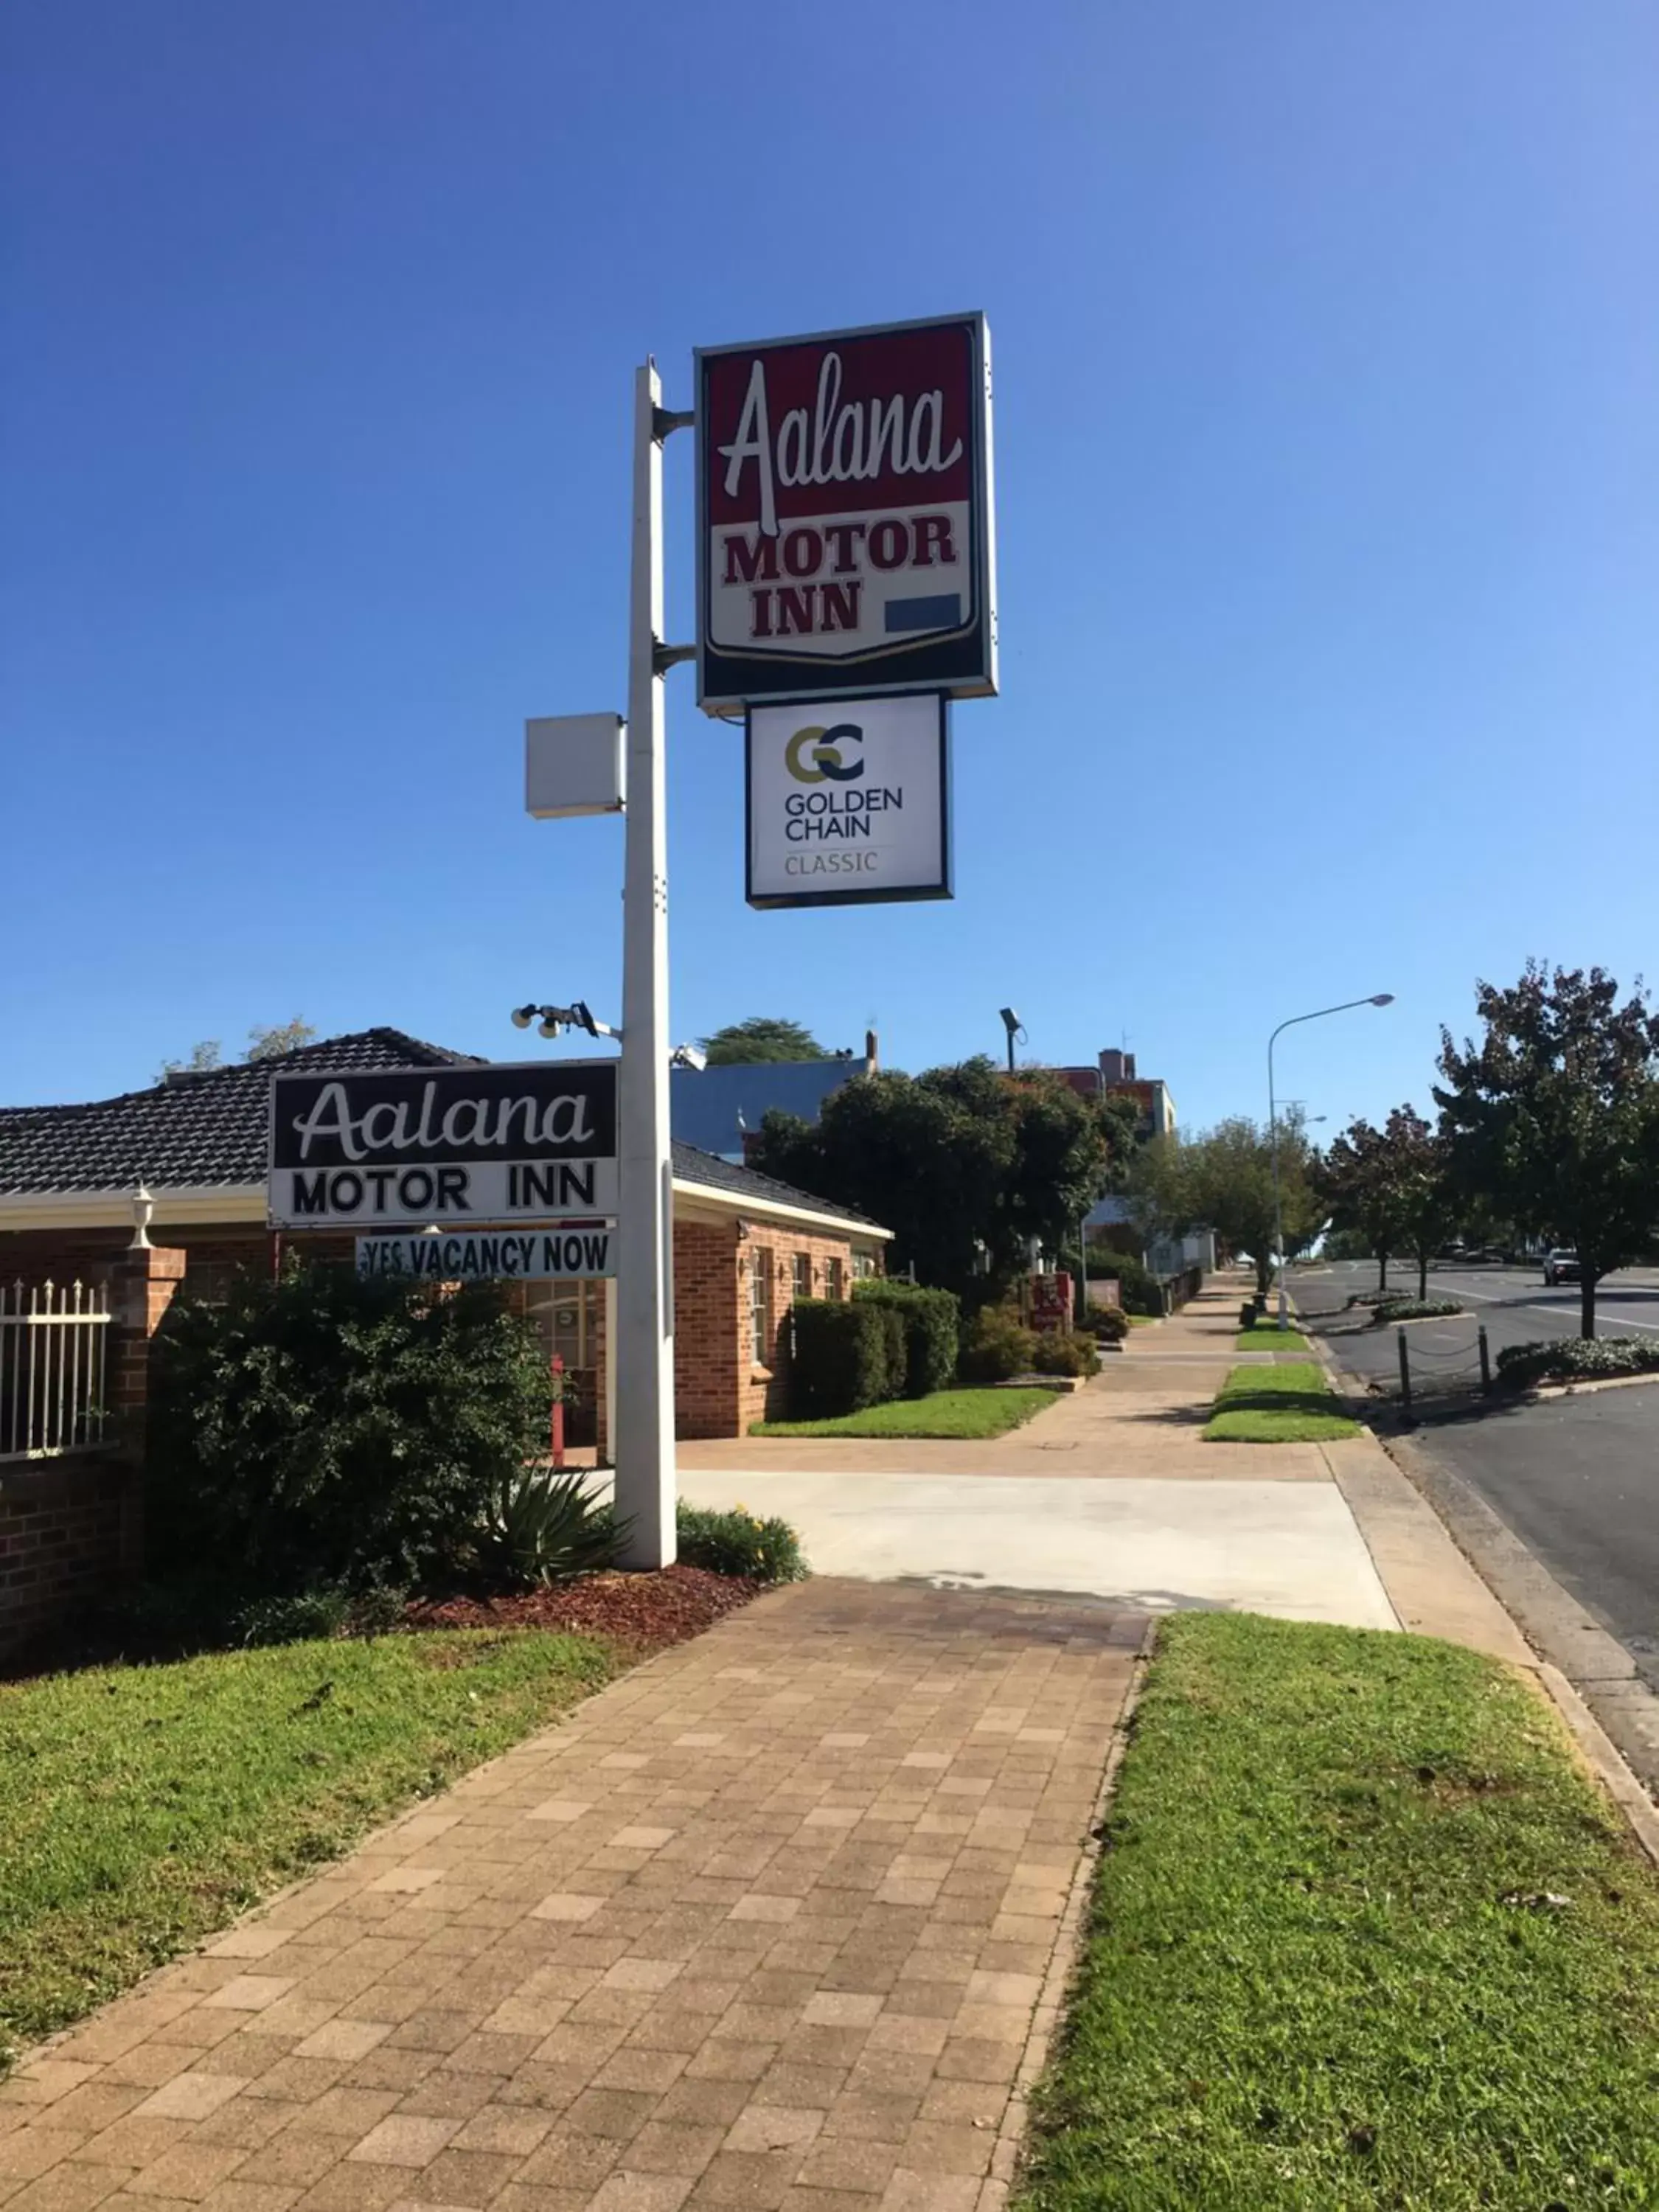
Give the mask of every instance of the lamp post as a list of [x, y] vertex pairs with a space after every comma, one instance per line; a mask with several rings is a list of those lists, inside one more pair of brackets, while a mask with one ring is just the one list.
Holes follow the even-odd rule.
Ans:
[[1277, 1319], [1281, 1330], [1287, 1325], [1287, 1302], [1285, 1284], [1285, 1265], [1273, 1058], [1276, 1040], [1285, 1028], [1364, 1006], [1383, 1007], [1394, 1002], [1394, 994], [1380, 993], [1285, 1019], [1271, 1033], [1268, 1044], [1270, 1136], [1274, 1215], [1275, 1264], [1277, 1278]]
[[1025, 1041], [1026, 1033], [1015, 1010], [1011, 1007], [1005, 1007], [1000, 1010], [1000, 1016], [1005, 1028], [1006, 1042], [1007, 1070], [1012, 1075], [1015, 1071], [1015, 1046], [1017, 1041]]

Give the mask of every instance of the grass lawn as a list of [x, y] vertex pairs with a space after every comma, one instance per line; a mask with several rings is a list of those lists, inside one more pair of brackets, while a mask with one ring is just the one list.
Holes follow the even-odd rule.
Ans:
[[1346, 2211], [1441, 2212], [1659, 2204], [1659, 1878], [1573, 1760], [1554, 1716], [1496, 1662], [1424, 1638], [1194, 1613], [1167, 1621], [1115, 1790], [1070, 2026], [1037, 2099], [1038, 2125], [1016, 2212]]
[[1276, 1325], [1240, 1330], [1236, 1336], [1236, 1348], [1239, 1350], [1307, 1352], [1310, 1341], [1303, 1334], [1292, 1328], [1279, 1329]]
[[1144, 1328], [1155, 1325], [1162, 1316], [1138, 1314], [1131, 1314], [1127, 1316], [1132, 1328]]
[[1350, 1437], [1360, 1433], [1360, 1425], [1346, 1417], [1318, 1366], [1310, 1362], [1275, 1367], [1235, 1367], [1218, 1395], [1212, 1416], [1202, 1433], [1206, 1440], [1268, 1443], [1316, 1441]]
[[757, 1422], [750, 1426], [751, 1436], [782, 1437], [988, 1438], [999, 1436], [1018, 1426], [1053, 1402], [1056, 1393], [1044, 1387], [1022, 1388], [961, 1388], [934, 1393], [920, 1399], [890, 1401], [853, 1414], [819, 1420]]
[[297, 1644], [210, 1655], [172, 1664], [102, 1668], [0, 1686], [0, 2055], [76, 2019], [267, 1893], [341, 1851], [398, 1805], [437, 1789], [545, 1723], [617, 1672], [612, 1647], [592, 1639], [540, 1632], [471, 1632]]

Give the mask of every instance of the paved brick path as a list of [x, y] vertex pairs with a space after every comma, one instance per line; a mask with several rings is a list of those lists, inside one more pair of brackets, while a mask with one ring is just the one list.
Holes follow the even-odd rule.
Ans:
[[1101, 1608], [841, 1582], [777, 1593], [617, 1685], [218, 1941], [98, 2014], [0, 2090], [0, 2199], [10, 2212], [362, 2212], [443, 2205], [515, 2212], [678, 2212], [682, 2204], [798, 2212], [992, 2212], [1002, 2196], [1033, 2045], [1052, 2019], [1062, 1923], [1144, 1620]]

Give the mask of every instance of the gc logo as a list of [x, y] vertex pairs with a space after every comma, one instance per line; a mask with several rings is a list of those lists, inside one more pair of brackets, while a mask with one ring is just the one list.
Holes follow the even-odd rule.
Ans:
[[[817, 784], [824, 781], [849, 781], [862, 776], [866, 764], [861, 757], [844, 765], [842, 744], [862, 745], [863, 733], [859, 725], [846, 722], [830, 726], [807, 726], [795, 732], [785, 747], [785, 764], [792, 777], [804, 784]], [[809, 755], [812, 766], [805, 764]]]

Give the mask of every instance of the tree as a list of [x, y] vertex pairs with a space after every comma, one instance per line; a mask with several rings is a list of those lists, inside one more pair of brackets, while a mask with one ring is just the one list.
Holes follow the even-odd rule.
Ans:
[[[1207, 1227], [1230, 1253], [1249, 1253], [1255, 1266], [1258, 1291], [1265, 1297], [1271, 1283], [1276, 1237], [1272, 1133], [1246, 1117], [1236, 1115], [1185, 1141], [1175, 1136], [1152, 1140], [1135, 1158], [1129, 1170], [1130, 1207], [1145, 1234], [1170, 1237]], [[1304, 1249], [1321, 1225], [1323, 1209], [1311, 1176], [1311, 1155], [1301, 1122], [1293, 1115], [1281, 1119], [1278, 1132], [1279, 1200], [1286, 1253]]]
[[1379, 1265], [1378, 1288], [1386, 1288], [1389, 1261], [1404, 1242], [1405, 1231], [1400, 1194], [1384, 1133], [1362, 1116], [1333, 1140], [1320, 1165], [1321, 1191], [1336, 1227], [1362, 1235]]
[[775, 1111], [766, 1115], [750, 1158], [760, 1170], [867, 1215], [896, 1232], [891, 1267], [915, 1267], [921, 1281], [980, 1301], [1005, 1289], [1027, 1266], [1030, 1238], [1055, 1249], [1106, 1187], [1113, 1173], [1109, 1122], [1095, 1106], [1051, 1074], [1004, 1073], [983, 1056], [914, 1077], [890, 1073], [856, 1078], [827, 1098], [817, 1125]]
[[1518, 983], [1508, 989], [1477, 983], [1477, 1012], [1486, 1033], [1459, 1048], [1443, 1027], [1438, 1065], [1445, 1084], [1434, 1089], [1449, 1135], [1450, 1169], [1456, 1185], [1511, 1215], [1523, 1231], [1574, 1249], [1581, 1267], [1581, 1334], [1594, 1336], [1596, 1285], [1604, 1274], [1645, 1253], [1659, 1218], [1659, 1021], [1639, 983], [1621, 1005], [1617, 981], [1600, 968], [1571, 971], [1529, 961]]
[[1320, 1169], [1322, 1188], [1337, 1228], [1361, 1235], [1380, 1262], [1379, 1287], [1386, 1287], [1387, 1263], [1396, 1249], [1409, 1251], [1418, 1265], [1418, 1297], [1426, 1297], [1429, 1261], [1455, 1224], [1459, 1205], [1449, 1176], [1449, 1143], [1408, 1103], [1392, 1109], [1382, 1130], [1359, 1118], [1333, 1143]]
[[317, 1030], [296, 1016], [286, 1024], [270, 1027], [253, 1026], [248, 1032], [249, 1048], [244, 1058], [250, 1063], [282, 1056], [314, 1042], [317, 1036]]
[[756, 1016], [724, 1027], [699, 1041], [710, 1066], [825, 1060], [834, 1057], [803, 1025], [786, 1018]]
[[[248, 1064], [280, 1056], [315, 1041], [317, 1030], [296, 1017], [286, 1024], [270, 1027], [252, 1026], [248, 1032], [248, 1048], [243, 1058]], [[158, 1080], [173, 1073], [209, 1072], [224, 1065], [219, 1039], [199, 1040], [185, 1060], [165, 1060], [159, 1073]]]

